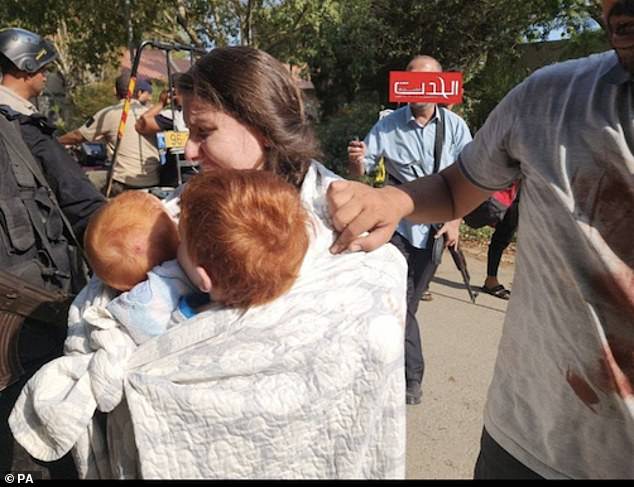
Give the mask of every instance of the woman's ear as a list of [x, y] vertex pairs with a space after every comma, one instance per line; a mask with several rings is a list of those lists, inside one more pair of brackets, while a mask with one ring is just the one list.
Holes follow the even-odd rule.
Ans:
[[203, 267], [197, 266], [196, 265], [195, 270], [197, 280], [196, 284], [201, 292], [208, 293], [212, 290], [212, 282], [210, 277]]

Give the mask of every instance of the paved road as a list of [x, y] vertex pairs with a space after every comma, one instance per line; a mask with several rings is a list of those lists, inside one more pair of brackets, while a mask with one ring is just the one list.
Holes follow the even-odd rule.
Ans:
[[[423, 387], [423, 400], [420, 405], [407, 407], [407, 479], [470, 479], [479, 449], [484, 402], [491, 378], [507, 302], [486, 294], [480, 294], [475, 305], [470, 303], [466, 290], [460, 286], [462, 280], [449, 255], [445, 253], [442, 263], [430, 288], [434, 296], [432, 302], [421, 302], [417, 316], [422, 329], [423, 349], [426, 365]], [[466, 254], [473, 283], [478, 286], [483, 283], [486, 272], [486, 262], [477, 257]], [[500, 269], [500, 281], [506, 285], [512, 282], [513, 265], [503, 265]]]

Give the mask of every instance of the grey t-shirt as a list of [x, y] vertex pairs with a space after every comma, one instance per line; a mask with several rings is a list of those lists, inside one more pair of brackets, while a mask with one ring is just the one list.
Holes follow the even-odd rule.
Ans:
[[608, 52], [543, 68], [512, 90], [493, 112], [482, 129], [460, 155], [459, 166], [467, 178], [480, 187], [493, 190], [507, 187], [515, 179], [522, 178], [518, 240], [519, 248], [513, 288], [485, 413], [485, 428], [502, 447], [538, 474], [553, 478], [634, 478], [634, 86], [613, 52]]

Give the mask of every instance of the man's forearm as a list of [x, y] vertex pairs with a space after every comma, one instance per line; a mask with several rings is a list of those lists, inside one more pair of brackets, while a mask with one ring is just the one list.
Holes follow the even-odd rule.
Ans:
[[63, 145], [76, 145], [85, 141], [86, 140], [82, 134], [77, 130], [75, 130], [65, 134], [58, 138], [58, 142]]
[[413, 202], [415, 209], [405, 218], [414, 223], [428, 223], [447, 222], [458, 219], [471, 211], [487, 198], [489, 193], [481, 190], [468, 181], [462, 174], [459, 168], [455, 164], [438, 174], [421, 178], [399, 186], [404, 191], [409, 195]]
[[489, 193], [481, 190], [467, 179], [455, 164], [438, 174], [423, 178], [398, 186], [386, 186], [382, 188], [372, 188], [358, 182], [344, 181], [334, 181], [329, 187], [327, 193], [328, 204], [334, 228], [340, 233], [330, 250], [334, 255], [347, 249], [352, 251], [361, 250], [371, 251], [390, 240], [399, 222], [405, 217], [415, 223], [435, 223], [453, 221], [466, 214], [486, 199]]
[[362, 177], [365, 173], [365, 167], [363, 161], [349, 161], [348, 164], [348, 169], [351, 176], [356, 177]]
[[164, 104], [158, 103], [149, 108], [138, 120], [135, 126], [137, 132], [142, 135], [153, 135], [161, 131], [161, 127], [156, 123], [156, 117], [164, 108]]

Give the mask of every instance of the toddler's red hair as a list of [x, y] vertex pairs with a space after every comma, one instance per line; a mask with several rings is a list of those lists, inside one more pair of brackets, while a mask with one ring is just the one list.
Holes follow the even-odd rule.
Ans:
[[95, 274], [109, 286], [125, 292], [147, 278], [146, 274], [155, 266], [167, 260], [175, 259], [179, 242], [177, 225], [172, 221], [158, 198], [143, 191], [126, 191], [109, 201], [91, 217], [85, 233], [84, 242], [87, 258]]
[[181, 198], [180, 230], [185, 238], [188, 253], [194, 264], [203, 268], [211, 278], [212, 285], [219, 295], [218, 300], [225, 305], [240, 308], [246, 308], [271, 301], [288, 291], [296, 279], [309, 244], [308, 227], [308, 216], [302, 205], [297, 189], [272, 172], [261, 170], [230, 170], [222, 169], [203, 173], [192, 178], [187, 184]]

